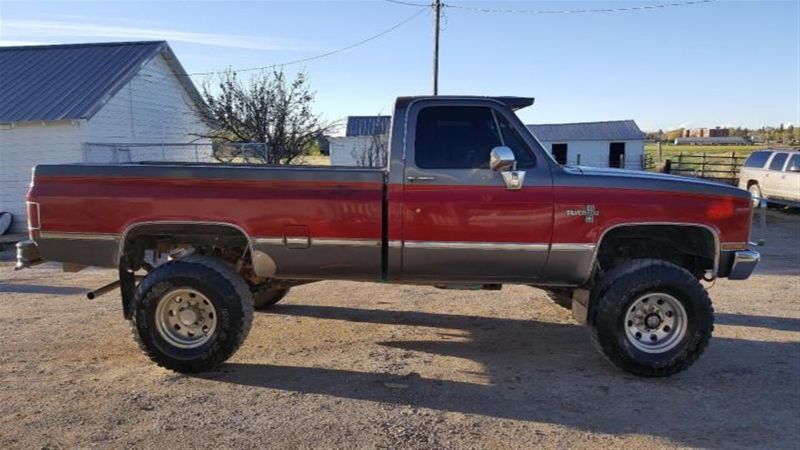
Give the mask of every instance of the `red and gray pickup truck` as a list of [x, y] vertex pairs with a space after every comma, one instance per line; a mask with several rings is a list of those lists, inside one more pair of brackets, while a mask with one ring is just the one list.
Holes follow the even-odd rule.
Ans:
[[172, 163], [42, 165], [35, 167], [28, 202], [31, 241], [19, 248], [19, 267], [41, 260], [62, 262], [68, 272], [91, 266], [119, 269], [119, 281], [94, 294], [120, 287], [124, 317], [132, 321], [135, 336], [145, 353], [157, 364], [179, 372], [201, 372], [221, 364], [235, 352], [248, 334], [254, 310], [277, 303], [293, 285], [331, 279], [416, 284], [456, 289], [500, 289], [503, 284], [522, 284], [544, 289], [556, 303], [572, 309], [574, 316], [591, 329], [591, 338], [606, 358], [622, 369], [639, 376], [667, 376], [689, 367], [706, 348], [713, 330], [713, 308], [702, 280], [749, 278], [760, 256], [747, 248], [752, 214], [750, 193], [734, 187], [687, 178], [614, 169], [559, 166], [513, 112], [534, 102], [531, 98], [439, 96], [398, 98], [390, 129], [387, 169], [331, 167]]

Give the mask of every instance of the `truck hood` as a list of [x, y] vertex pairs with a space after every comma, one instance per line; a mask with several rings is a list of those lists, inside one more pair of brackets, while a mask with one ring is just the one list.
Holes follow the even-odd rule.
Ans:
[[725, 184], [696, 178], [658, 173], [621, 169], [580, 166], [564, 166], [563, 169], [568, 178], [580, 179], [579, 185], [615, 188], [644, 189], [688, 192], [709, 195], [731, 196], [750, 199], [750, 192]]

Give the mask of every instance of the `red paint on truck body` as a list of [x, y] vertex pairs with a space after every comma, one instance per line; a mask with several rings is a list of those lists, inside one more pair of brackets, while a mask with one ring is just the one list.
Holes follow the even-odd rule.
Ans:
[[[383, 187], [380, 183], [317, 182], [281, 182], [250, 180], [225, 180], [162, 178], [38, 176], [28, 198], [41, 204], [42, 232], [121, 233], [132, 223], [155, 221], [201, 221], [230, 223], [241, 227], [252, 237], [282, 237], [286, 225], [307, 224], [312, 237], [381, 239]], [[721, 242], [744, 242], [748, 240], [750, 205], [746, 199], [675, 192], [621, 189], [561, 187], [532, 187], [510, 192], [504, 187], [444, 186], [408, 186], [390, 185], [388, 194], [389, 208], [389, 240], [397, 240], [541, 243], [596, 243], [606, 229], [624, 223], [686, 223], [706, 225], [717, 232]], [[566, 211], [583, 209], [593, 204], [598, 214], [592, 223], [583, 216], [567, 216]]]
[[369, 183], [279, 182], [244, 180], [172, 179], [167, 178], [147, 179], [140, 178], [86, 177], [79, 178], [57, 177], [38, 177], [28, 197], [42, 204], [43, 231], [94, 233], [122, 233], [130, 224], [154, 221], [203, 221], [235, 224], [243, 229], [251, 236], [283, 236], [285, 226], [300, 224], [308, 225], [312, 236], [320, 238], [353, 237], [380, 239], [382, 234], [382, 185]]

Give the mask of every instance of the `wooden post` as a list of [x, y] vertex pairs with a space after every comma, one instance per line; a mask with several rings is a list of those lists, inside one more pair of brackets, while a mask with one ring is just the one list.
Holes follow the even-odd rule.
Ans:
[[735, 184], [736, 184], [738, 176], [737, 172], [736, 159], [736, 155], [735, 151], [731, 151], [731, 181]]
[[678, 160], [676, 169], [680, 172], [681, 170], [682, 172], [682, 158], [683, 152], [680, 152], [678, 156]]
[[658, 150], [657, 154], [658, 158], [658, 162], [661, 163], [663, 160], [663, 154], [662, 143], [660, 140], [658, 143]]
[[576, 165], [581, 165], [581, 154], [577, 154]]
[[625, 168], [625, 155], [624, 153], [620, 155], [620, 168], [623, 169]]
[[704, 152], [702, 153], [701, 162], [700, 177], [703, 178], [705, 178], [706, 161], [706, 153]]

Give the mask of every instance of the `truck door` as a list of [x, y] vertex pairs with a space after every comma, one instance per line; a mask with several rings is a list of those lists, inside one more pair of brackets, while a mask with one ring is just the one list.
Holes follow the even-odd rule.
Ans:
[[774, 153], [765, 172], [761, 189], [762, 189], [762, 193], [768, 197], [781, 197], [781, 176], [784, 174], [782, 170], [788, 157], [788, 153]]
[[[409, 281], [524, 282], [535, 280], [544, 266], [551, 242], [553, 205], [552, 182], [549, 165], [531, 149], [536, 143], [511, 111], [495, 102], [465, 100], [443, 104], [434, 100], [416, 102], [410, 106], [406, 134], [402, 216], [402, 278]], [[507, 184], [503, 172], [490, 169], [490, 153], [497, 146], [510, 147], [516, 159], [517, 184]]]

